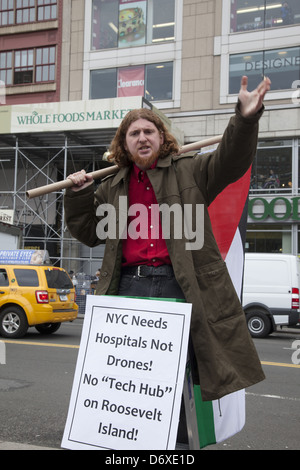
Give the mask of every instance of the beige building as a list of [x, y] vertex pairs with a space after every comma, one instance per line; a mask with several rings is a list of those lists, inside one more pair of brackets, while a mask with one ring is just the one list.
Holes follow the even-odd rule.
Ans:
[[[237, 98], [237, 86], [243, 74], [250, 75], [250, 85], [255, 85], [262, 76], [282, 75], [281, 81], [269, 94], [266, 101], [267, 109], [276, 113], [267, 112], [261, 127], [261, 137], [293, 137], [299, 128], [299, 100], [292, 98], [299, 84], [299, 58], [300, 6], [294, 1], [294, 24], [287, 26], [281, 22], [280, 2], [263, 1], [199, 0], [130, 1], [66, 0], [64, 4], [64, 29], [63, 52], [62, 81], [66, 80], [66, 86], [61, 87], [61, 101], [98, 99], [118, 96], [117, 81], [123, 71], [139, 72], [138, 67], [146, 67], [142, 77], [151, 80], [149, 68], [170, 66], [167, 80], [171, 81], [170, 88], [151, 99], [151, 92], [145, 87], [144, 96], [158, 108], [174, 119], [184, 130], [185, 142], [191, 142], [207, 136], [219, 134], [233, 109]], [[131, 5], [143, 11], [147, 30], [142, 40], [118, 42], [117, 34], [113, 19], [122, 9], [130, 10]], [[249, 29], [234, 31], [232, 27], [234, 15], [242, 17], [241, 10], [246, 10], [244, 15], [251, 16], [258, 21], [264, 16], [263, 6], [265, 2], [267, 12], [274, 12], [273, 27], [246, 23]], [[103, 15], [116, 39], [109, 42], [101, 41], [101, 34], [108, 35], [99, 18]], [[148, 39], [150, 27], [154, 31], [164, 30], [159, 37]], [[153, 74], [152, 80], [162, 80], [167, 74]], [[155, 15], [162, 18], [162, 25], [153, 23], [156, 19]], [[96, 86], [101, 84], [104, 90], [100, 94]], [[263, 53], [269, 54], [271, 59], [258, 56]], [[276, 56], [283, 59], [276, 66]], [[70, 69], [69, 81], [67, 75], [68, 65]], [[107, 80], [111, 84], [106, 91]], [[249, 14], [243, 5], [248, 5]], [[169, 32], [170, 37], [162, 37]], [[254, 59], [249, 58], [252, 52]]]
[[[272, 79], [272, 90], [265, 99], [266, 110], [260, 124], [259, 147], [251, 178], [250, 205], [247, 247], [251, 251], [282, 251], [298, 253], [298, 213], [300, 110], [299, 104], [300, 70], [300, 6], [298, 1], [278, 2], [271, 0], [217, 0], [211, 1], [180, 0], [116, 1], [86, 0], [85, 13], [82, 99], [88, 100], [135, 94], [141, 94], [169, 117], [175, 125], [183, 131], [185, 143], [197, 141], [223, 132], [236, 103], [242, 74], [249, 77], [249, 89], [254, 89], [265, 75]], [[132, 25], [135, 14], [143, 17], [138, 27]], [[121, 14], [125, 22], [121, 31]]]

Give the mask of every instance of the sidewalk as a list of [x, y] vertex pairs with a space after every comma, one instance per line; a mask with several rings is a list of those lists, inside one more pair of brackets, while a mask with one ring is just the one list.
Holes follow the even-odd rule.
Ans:
[[63, 450], [54, 448], [39, 446], [27, 444], [23, 444], [17, 443], [12, 442], [0, 441], [0, 451], [5, 450]]
[[[48, 450], [52, 451], [59, 450], [65, 450], [61, 448], [55, 448], [39, 446], [27, 444], [14, 443], [12, 442], [0, 441], [0, 451], [5, 450]], [[176, 450], [189, 450], [189, 449], [188, 445], [184, 444], [177, 444], [176, 446]]]

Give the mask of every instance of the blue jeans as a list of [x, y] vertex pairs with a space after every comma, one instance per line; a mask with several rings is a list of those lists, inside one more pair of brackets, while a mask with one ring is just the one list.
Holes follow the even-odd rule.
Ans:
[[168, 266], [167, 274], [163, 275], [151, 275], [144, 277], [137, 274], [132, 275], [125, 272], [121, 277], [119, 288], [118, 295], [123, 296], [149, 297], [160, 298], [164, 298], [185, 299], [184, 295], [179, 285], [176, 280], [172, 268]]

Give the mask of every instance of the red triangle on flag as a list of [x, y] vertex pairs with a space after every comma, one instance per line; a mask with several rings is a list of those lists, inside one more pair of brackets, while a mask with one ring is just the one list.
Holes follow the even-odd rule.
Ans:
[[251, 172], [251, 166], [243, 177], [226, 187], [216, 198], [211, 204], [208, 209], [212, 225], [214, 235], [223, 259], [225, 260], [227, 254], [232, 242], [237, 229], [239, 225], [246, 201], [248, 197]]

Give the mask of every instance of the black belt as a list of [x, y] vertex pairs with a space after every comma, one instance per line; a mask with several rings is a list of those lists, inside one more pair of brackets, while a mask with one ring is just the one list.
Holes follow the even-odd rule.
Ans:
[[140, 265], [138, 266], [130, 266], [122, 268], [122, 275], [129, 275], [141, 277], [162, 276], [171, 276], [175, 274], [171, 265], [151, 266], [144, 265]]

